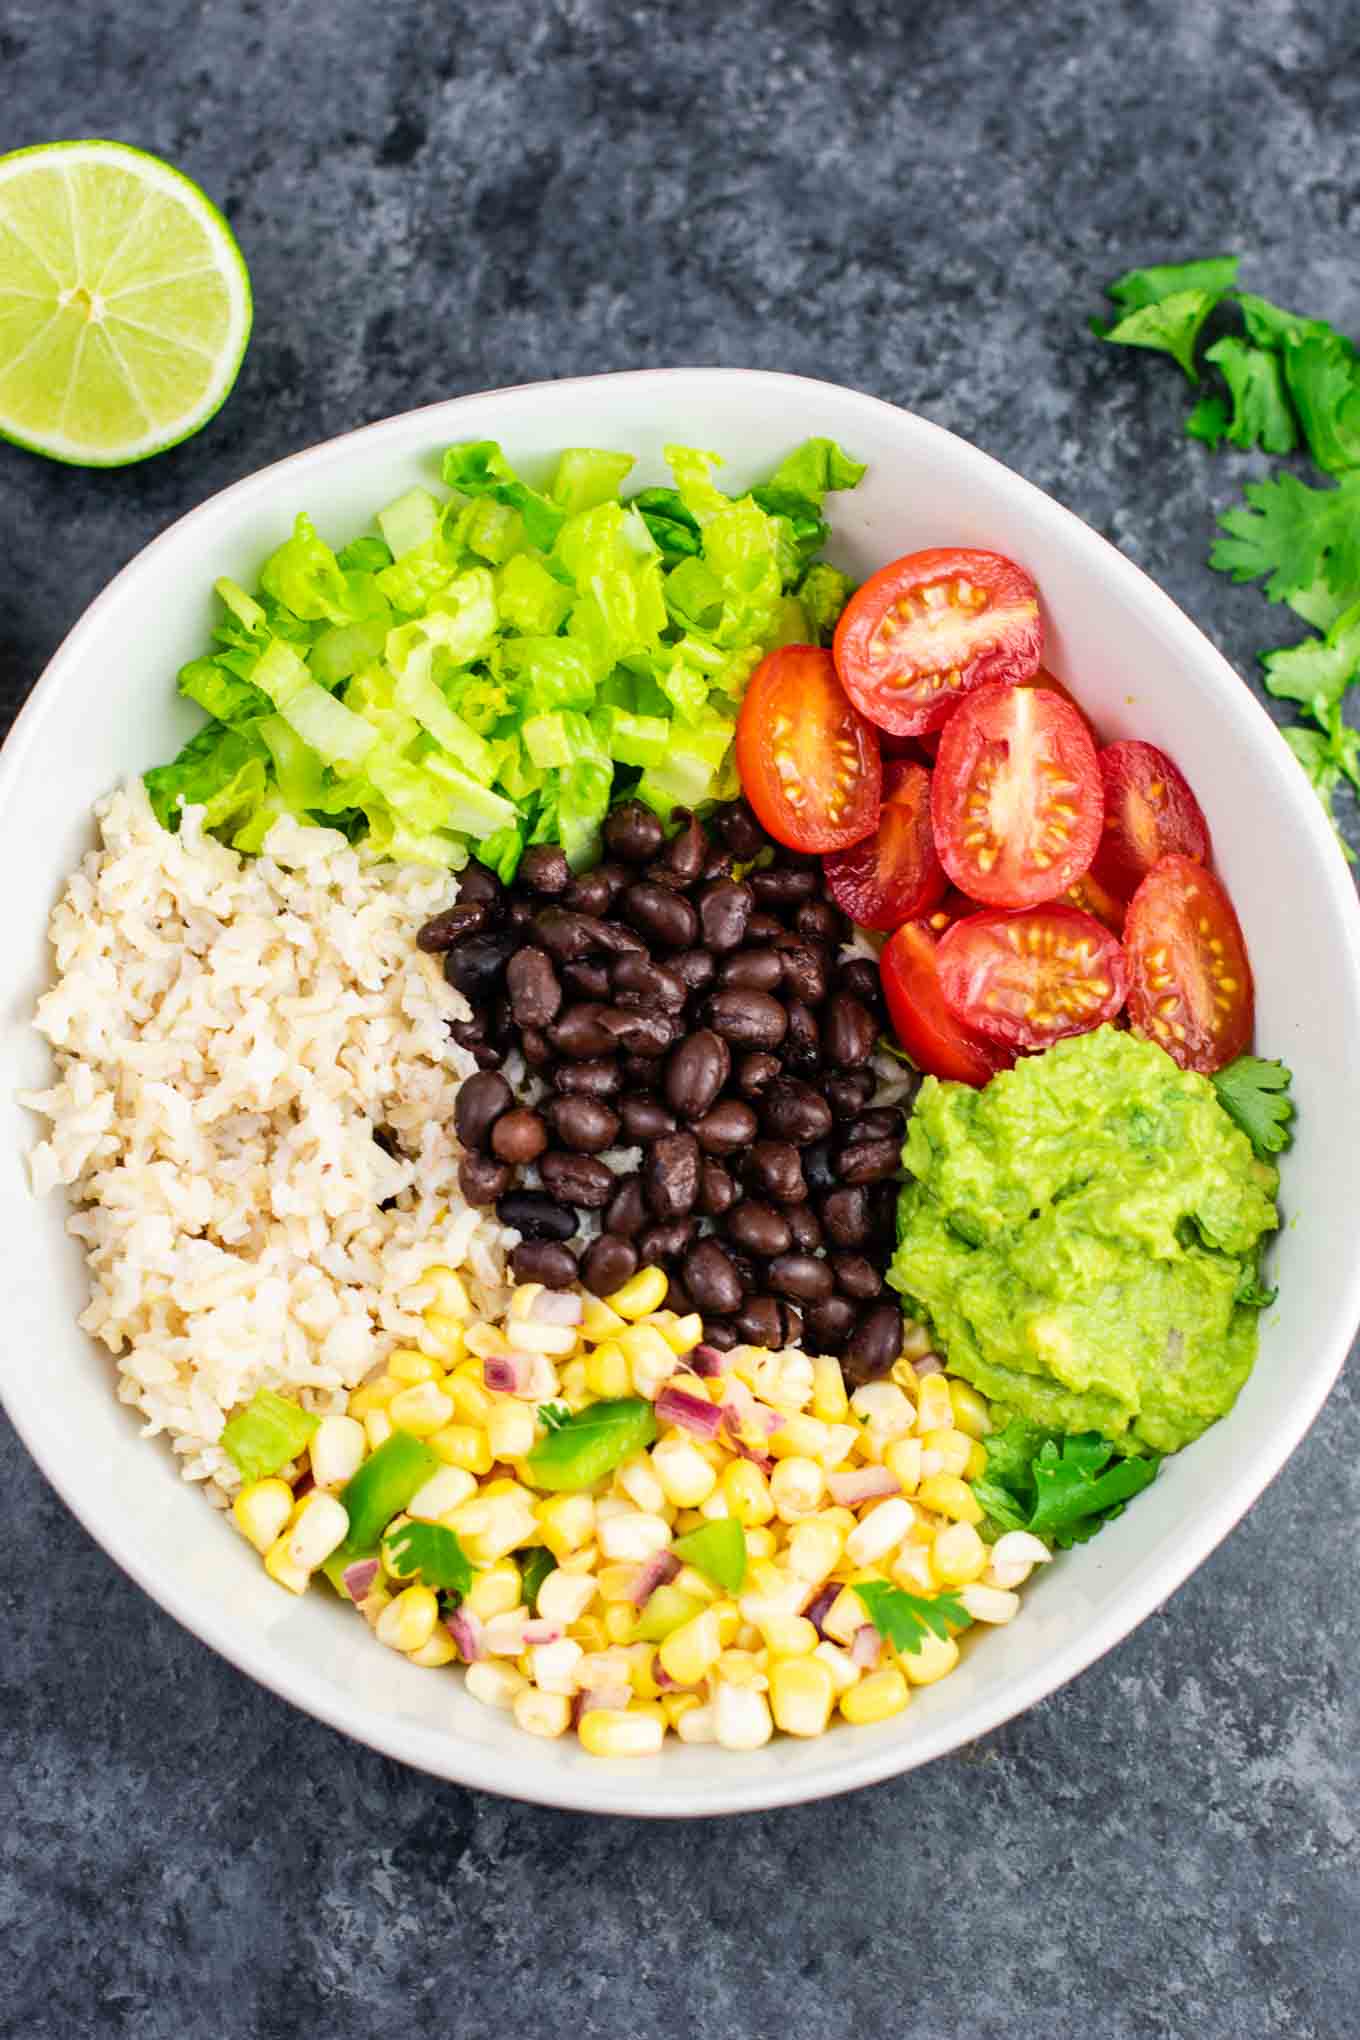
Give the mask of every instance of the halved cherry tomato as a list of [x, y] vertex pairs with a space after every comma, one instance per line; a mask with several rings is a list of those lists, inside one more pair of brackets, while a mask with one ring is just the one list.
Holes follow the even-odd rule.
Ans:
[[1122, 934], [1127, 903], [1107, 890], [1096, 877], [1093, 870], [1088, 870], [1062, 897], [1064, 903], [1093, 916], [1117, 935]]
[[762, 825], [779, 843], [804, 852], [829, 852], [847, 847], [874, 831], [879, 811], [881, 772], [877, 733], [848, 699], [837, 678], [831, 653], [823, 648], [793, 645], [775, 649], [762, 661], [749, 682], [736, 727], [736, 757], [744, 792]]
[[1079, 712], [1055, 692], [1002, 684], [985, 687], [968, 697], [944, 729], [932, 785], [932, 814], [937, 847], [947, 873], [960, 890], [990, 906], [1028, 906], [1061, 896], [1089, 868], [1099, 840], [1104, 806], [1096, 751]]
[[891, 1019], [900, 1043], [921, 1070], [941, 1078], [981, 1087], [999, 1070], [1009, 1067], [1013, 1057], [1005, 1048], [958, 1022], [945, 1004], [937, 973], [935, 939], [924, 922], [912, 921], [897, 929], [885, 947], [880, 958], [881, 979]]
[[942, 726], [968, 691], [992, 681], [1022, 682], [1037, 670], [1043, 642], [1037, 589], [1028, 572], [1000, 554], [973, 549], [937, 548], [906, 555], [871, 576], [848, 602], [835, 632], [834, 651], [839, 677], [855, 705], [878, 726], [899, 735], [913, 735]]
[[1130, 972], [1129, 1016], [1134, 1029], [1163, 1048], [1182, 1068], [1211, 1074], [1249, 1047], [1254, 1019], [1254, 987], [1243, 935], [1226, 889], [1204, 866], [1185, 856], [1173, 855], [1161, 859], [1140, 885], [1129, 906], [1125, 927], [1125, 950]]
[[930, 815], [930, 775], [922, 765], [892, 760], [883, 767], [882, 802], [876, 833], [823, 860], [827, 887], [834, 901], [859, 926], [892, 931], [905, 921], [927, 913], [946, 890], [947, 880], [935, 848]]
[[979, 902], [970, 899], [951, 885], [936, 906], [923, 918], [938, 939], [954, 922], [984, 911]]
[[1095, 742], [1099, 745], [1099, 738], [1089, 716], [1069, 688], [1045, 667], [1040, 666], [1030, 678], [1018, 683], [1027, 687], [1055, 692], [1078, 712]]
[[1205, 817], [1186, 779], [1172, 760], [1159, 749], [1143, 741], [1127, 740], [1114, 743], [1098, 753], [1105, 800], [1104, 828], [1091, 871], [1108, 890], [1127, 902], [1154, 865], [1165, 855], [1181, 855], [1206, 865], [1210, 858], [1210, 837]]
[[1059, 902], [1017, 911], [981, 913], [957, 922], [940, 938], [936, 959], [941, 993], [949, 1010], [961, 1024], [1017, 1050], [1038, 1051], [1069, 1035], [1085, 1033], [1116, 1017], [1128, 993], [1128, 973], [1118, 940], [1093, 917]]

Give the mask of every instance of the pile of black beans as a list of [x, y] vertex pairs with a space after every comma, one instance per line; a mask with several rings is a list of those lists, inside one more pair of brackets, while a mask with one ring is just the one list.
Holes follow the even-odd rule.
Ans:
[[[684, 812], [669, 839], [651, 810], [632, 800], [613, 809], [604, 828], [605, 862], [576, 878], [559, 848], [529, 849], [511, 889], [476, 864], [462, 874], [458, 903], [419, 931], [421, 948], [444, 953], [444, 972], [474, 1011], [452, 1031], [480, 1067], [461, 1087], [456, 1112], [462, 1194], [522, 1233], [512, 1259], [515, 1278], [609, 1293], [645, 1264], [667, 1269], [672, 1309], [701, 1313], [710, 1344], [796, 1345], [839, 1354], [852, 1381], [877, 1376], [900, 1354], [904, 1321], [883, 1280], [892, 1248], [903, 1113], [870, 1105], [877, 1084], [869, 1064], [885, 1022], [877, 968], [842, 951], [851, 925], [826, 894], [820, 860], [774, 845], [743, 802], [720, 807], [704, 823]], [[546, 1090], [531, 1105], [517, 1100], [500, 1066], [515, 1045]], [[618, 1176], [600, 1155], [631, 1145], [643, 1149], [637, 1172]], [[601, 1231], [576, 1258], [581, 1212], [599, 1213]], [[523, 1187], [520, 1171], [532, 1164], [541, 1187]]]

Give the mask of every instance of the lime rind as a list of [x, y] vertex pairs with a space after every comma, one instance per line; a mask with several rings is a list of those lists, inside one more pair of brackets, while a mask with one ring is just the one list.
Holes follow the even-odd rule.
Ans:
[[[193, 181], [161, 159], [126, 143], [93, 139], [35, 145], [0, 157], [0, 393], [29, 360], [28, 408], [0, 397], [0, 438], [38, 455], [76, 466], [117, 467], [143, 461], [193, 436], [216, 414], [233, 387], [250, 338], [253, 310], [248, 270], [231, 228], [219, 210]], [[5, 198], [15, 179], [31, 180], [35, 170], [58, 173], [66, 206], [66, 222], [53, 221], [51, 234], [23, 232]], [[116, 310], [81, 319], [68, 303], [84, 257], [98, 261], [101, 280], [117, 265]], [[72, 404], [83, 396], [115, 423], [98, 444], [64, 429]], [[152, 228], [157, 218], [178, 242], [197, 244], [197, 259], [180, 269], [158, 270]], [[190, 375], [195, 356], [211, 363], [190, 401], [175, 409], [174, 386]], [[99, 217], [76, 206], [74, 187], [84, 172], [90, 189], [99, 191]], [[46, 277], [52, 310], [45, 324], [27, 306], [44, 302], [38, 277]], [[116, 188], [125, 202], [123, 213], [105, 203]], [[50, 412], [64, 387], [63, 405], [55, 419]], [[105, 245], [87, 248], [92, 233]]]

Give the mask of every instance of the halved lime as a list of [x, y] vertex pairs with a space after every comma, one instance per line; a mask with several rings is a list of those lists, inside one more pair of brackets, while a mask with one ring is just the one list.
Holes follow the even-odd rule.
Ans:
[[252, 312], [248, 272], [230, 227], [203, 192], [168, 164], [138, 149], [103, 139], [41, 145], [0, 157], [0, 436], [45, 456], [77, 465], [116, 466], [139, 461], [192, 435], [218, 410], [235, 381], [250, 333]]

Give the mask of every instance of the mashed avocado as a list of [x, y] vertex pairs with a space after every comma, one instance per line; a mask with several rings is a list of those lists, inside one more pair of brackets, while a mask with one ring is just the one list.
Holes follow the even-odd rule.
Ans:
[[1176, 1451], [1230, 1408], [1256, 1357], [1258, 1308], [1268, 1299], [1257, 1278], [1262, 1241], [1278, 1223], [1276, 1170], [1256, 1159], [1250, 1142], [1223, 1110], [1208, 1079], [1181, 1071], [1159, 1047], [1108, 1026], [1021, 1061], [982, 1089], [926, 1078], [908, 1132], [897, 1251], [888, 1279], [932, 1324], [951, 1368], [996, 1402], [1042, 1426], [1070, 1433], [1098, 1431], [1125, 1453]]

